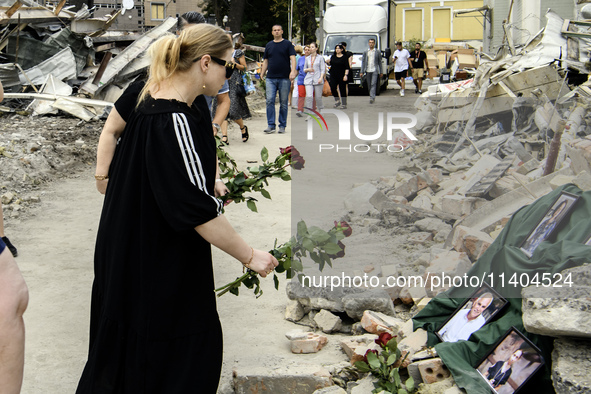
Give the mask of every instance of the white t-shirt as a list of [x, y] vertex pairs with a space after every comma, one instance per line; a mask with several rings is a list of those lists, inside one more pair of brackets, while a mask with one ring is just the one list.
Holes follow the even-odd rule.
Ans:
[[485, 318], [481, 315], [470, 321], [467, 318], [468, 313], [470, 312], [470, 308], [458, 312], [439, 332], [445, 342], [456, 342], [459, 340], [468, 340], [471, 334], [481, 328], [485, 323]]
[[395, 62], [395, 72], [400, 72], [408, 69], [409, 68], [408, 61], [411, 55], [407, 49], [403, 49], [401, 50], [396, 50], [393, 55], [393, 59], [397, 58]]

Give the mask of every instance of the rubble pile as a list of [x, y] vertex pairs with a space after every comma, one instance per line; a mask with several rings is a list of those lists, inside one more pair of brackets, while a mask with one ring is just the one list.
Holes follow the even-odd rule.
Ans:
[[24, 117], [17, 115], [5, 115], [0, 123], [0, 192], [5, 218], [15, 218], [22, 216], [29, 204], [36, 203], [42, 198], [41, 189], [45, 183], [78, 171], [83, 168], [95, 165], [96, 147], [103, 122], [79, 125], [79, 120], [64, 116]]
[[[343, 217], [357, 230], [347, 244], [364, 243], [366, 234], [381, 234], [397, 245], [393, 263], [360, 268], [344, 274], [358, 275], [369, 274], [378, 277], [380, 286], [325, 289], [303, 286], [295, 280], [288, 287], [289, 303], [284, 318], [319, 332], [315, 338], [304, 332], [299, 333], [315, 344], [308, 348], [320, 351], [326, 342], [337, 341], [350, 364], [363, 359], [368, 351], [377, 350], [376, 337], [384, 331], [396, 336], [405, 361], [401, 366], [404, 380], [411, 375], [420, 392], [460, 392], [443, 362], [427, 344], [427, 333], [421, 329], [413, 332], [412, 317], [449, 286], [402, 286], [384, 286], [386, 279], [412, 274], [428, 279], [431, 273], [445, 272], [451, 276], [463, 276], [494, 242], [516, 211], [565, 184], [574, 184], [583, 191], [591, 190], [591, 97], [590, 82], [585, 82], [587, 71], [583, 62], [572, 52], [573, 36], [562, 34], [563, 20], [549, 10], [547, 28], [513, 55], [481, 62], [472, 79], [455, 83], [433, 86], [415, 102], [418, 121], [414, 130], [419, 140], [406, 151], [406, 161], [393, 175], [387, 174], [353, 189], [344, 201], [348, 214]], [[575, 366], [589, 357], [589, 330], [588, 279], [591, 265], [573, 268], [577, 278], [587, 278], [581, 288], [567, 288], [551, 293], [539, 287], [523, 289], [523, 323], [528, 332], [556, 338], [551, 364], [553, 386], [558, 393], [587, 392], [591, 387], [588, 377]], [[346, 367], [332, 371], [333, 382], [351, 393], [369, 383], [366, 393], [373, 389], [370, 376], [356, 381], [349, 376]], [[578, 41], [579, 49], [587, 48], [585, 41]], [[315, 393], [333, 392], [323, 388]]]

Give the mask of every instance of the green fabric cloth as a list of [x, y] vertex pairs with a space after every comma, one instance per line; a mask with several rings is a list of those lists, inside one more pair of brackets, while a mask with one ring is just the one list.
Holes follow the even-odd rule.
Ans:
[[[483, 357], [491, 351], [498, 340], [513, 326], [521, 332], [541, 349], [546, 365], [527, 384], [523, 392], [541, 394], [554, 392], [550, 378], [553, 338], [531, 334], [525, 331], [522, 320], [521, 287], [507, 287], [507, 281], [513, 273], [520, 275], [525, 272], [531, 277], [537, 273], [557, 273], [569, 268], [591, 262], [591, 246], [583, 245], [591, 233], [591, 192], [583, 192], [571, 183], [555, 190], [516, 212], [493, 243], [473, 266], [468, 273], [468, 277], [488, 275], [490, 272], [505, 273], [505, 287], [501, 288], [497, 279], [492, 287], [510, 301], [508, 305], [479, 330], [472, 334], [468, 341], [460, 341], [453, 343], [440, 343], [434, 332], [438, 330], [441, 326], [475, 289], [465, 289], [453, 288], [431, 300], [422, 311], [413, 318], [414, 329], [423, 328], [428, 332], [428, 344], [435, 347], [436, 351], [450, 371], [459, 387], [463, 388], [469, 393], [491, 393], [490, 388], [474, 369]], [[521, 244], [563, 191], [571, 193], [580, 197], [570, 212], [569, 217], [562, 220], [556, 234], [540, 244], [535, 250], [530, 260], [519, 248]]]

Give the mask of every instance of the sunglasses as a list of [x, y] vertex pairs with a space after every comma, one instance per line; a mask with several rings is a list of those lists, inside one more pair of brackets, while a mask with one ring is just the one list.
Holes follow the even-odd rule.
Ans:
[[[231, 62], [228, 62], [224, 60], [210, 55], [211, 60], [220, 65], [225, 67], [226, 75], [226, 79], [232, 78], [231, 77], [235, 69], [235, 63]], [[196, 62], [199, 61], [202, 57], [200, 57], [196, 59], [192, 62]]]

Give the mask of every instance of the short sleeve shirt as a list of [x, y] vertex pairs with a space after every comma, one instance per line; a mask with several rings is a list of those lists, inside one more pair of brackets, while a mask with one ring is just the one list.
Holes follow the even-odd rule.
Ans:
[[266, 45], [263, 57], [264, 59], [268, 60], [267, 78], [278, 79], [285, 79], [289, 78], [291, 71], [291, 62], [290, 57], [296, 55], [296, 54], [293, 44], [289, 41], [285, 39], [279, 42], [271, 41]]
[[425, 66], [425, 61], [427, 57], [426, 53], [424, 51], [420, 51], [419, 50], [418, 55], [416, 50], [411, 53], [410, 59], [413, 67], [414, 68], [424, 68]]
[[115, 103], [114, 105], [121, 118], [127, 122], [129, 121], [131, 115], [134, 111], [137, 105], [137, 101], [140, 94], [142, 90], [145, 85], [145, 81], [136, 81], [129, 85], [127, 88]]
[[410, 58], [410, 54], [407, 49], [403, 49], [401, 50], [396, 50], [393, 55], [393, 58], [397, 58], [395, 64], [395, 72], [400, 72], [408, 69], [408, 59]]

